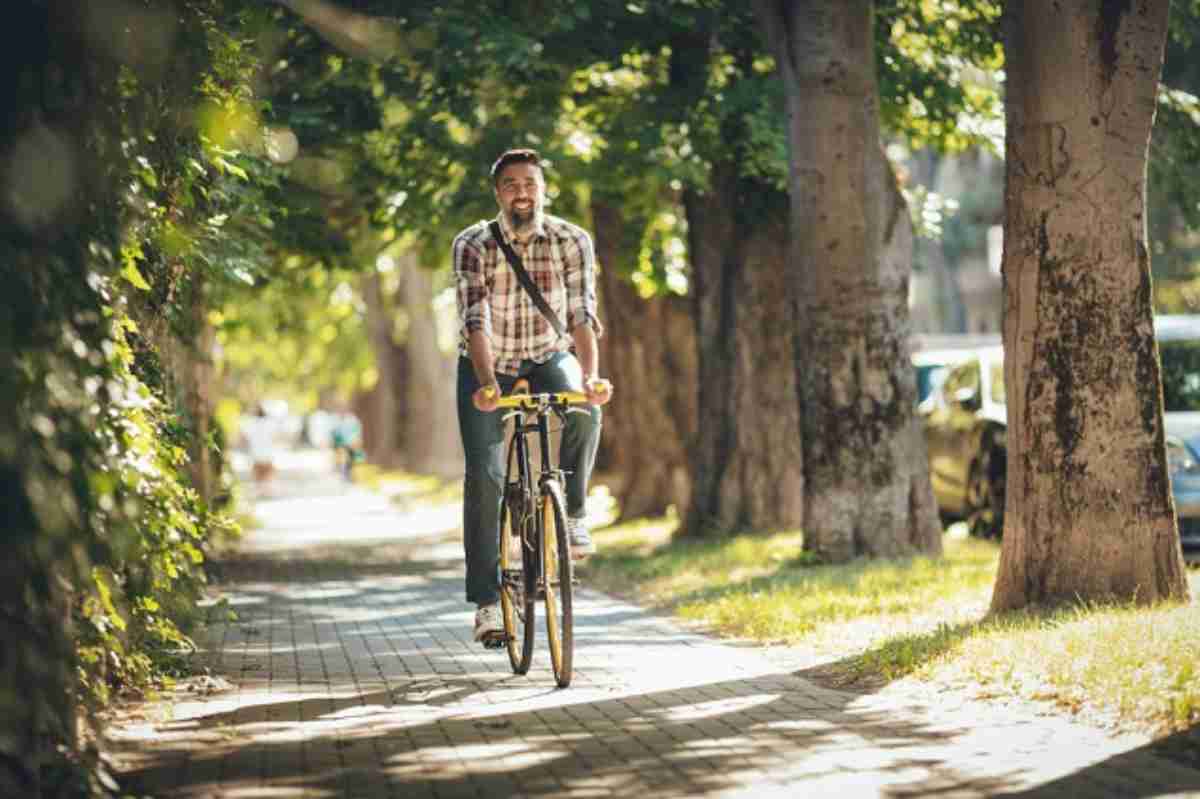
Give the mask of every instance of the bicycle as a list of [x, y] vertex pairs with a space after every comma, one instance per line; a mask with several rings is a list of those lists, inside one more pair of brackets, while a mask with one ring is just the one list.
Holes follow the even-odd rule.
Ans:
[[[514, 421], [508, 452], [499, 529], [501, 600], [504, 634], [484, 641], [489, 648], [506, 647], [514, 674], [526, 674], [531, 664], [535, 637], [535, 607], [539, 598], [544, 604], [552, 669], [558, 686], [563, 689], [571, 683], [573, 663], [573, 597], [574, 571], [567, 531], [562, 472], [552, 461], [550, 443], [550, 419], [552, 414], [565, 423], [567, 413], [587, 411], [575, 406], [587, 405], [587, 395], [581, 392], [528, 393], [528, 381], [519, 380], [509, 395], [499, 399], [498, 409], [508, 409], [504, 422]], [[535, 438], [540, 448], [540, 467], [535, 476], [530, 456], [531, 438]]]

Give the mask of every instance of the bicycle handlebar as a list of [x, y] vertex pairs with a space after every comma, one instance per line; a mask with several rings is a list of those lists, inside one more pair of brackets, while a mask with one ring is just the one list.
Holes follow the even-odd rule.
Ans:
[[[588, 404], [588, 394], [578, 391], [531, 394], [512, 394], [499, 398], [496, 409], [518, 409], [535, 410], [543, 404], [554, 406], [584, 405]], [[607, 381], [603, 381], [608, 387], [611, 391], [611, 385]]]
[[497, 405], [497, 409], [535, 409], [544, 403], [548, 405], [583, 405], [588, 403], [587, 393], [573, 391], [569, 392], [543, 393], [537, 394], [515, 394], [500, 398]]

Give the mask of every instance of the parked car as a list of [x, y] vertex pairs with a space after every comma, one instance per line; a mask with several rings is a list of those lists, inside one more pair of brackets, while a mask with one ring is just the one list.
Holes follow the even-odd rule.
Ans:
[[1185, 557], [1190, 561], [1200, 560], [1200, 315], [1166, 315], [1156, 317], [1155, 325], [1162, 369], [1165, 431], [1168, 461], [1181, 541]]
[[1003, 528], [1006, 466], [1006, 414], [1003, 374], [1003, 349], [999, 345], [973, 349], [956, 363], [948, 366], [940, 384], [917, 406], [924, 425], [931, 482], [935, 498], [944, 519], [964, 519], [971, 534], [982, 537], [998, 537]]
[[988, 346], [1000, 346], [1001, 341], [998, 334], [916, 334], [913, 339], [912, 361], [915, 367], [918, 404], [924, 401], [939, 387], [949, 368], [970, 359], [978, 348]]
[[[983, 346], [972, 351], [969, 356], [947, 367], [937, 386], [917, 407], [925, 428], [931, 480], [936, 501], [945, 519], [964, 519], [972, 536], [998, 537], [1003, 529], [1006, 468], [1006, 414], [1002, 346]], [[1162, 368], [1165, 436], [1168, 462], [1183, 551], [1189, 560], [1200, 560], [1200, 315], [1161, 315], [1155, 318], [1155, 330]], [[914, 364], [921, 368], [915, 353]]]

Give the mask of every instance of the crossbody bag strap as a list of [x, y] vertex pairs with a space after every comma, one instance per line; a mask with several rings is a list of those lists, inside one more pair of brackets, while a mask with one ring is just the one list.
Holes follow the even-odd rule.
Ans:
[[517, 277], [519, 282], [529, 295], [537, 308], [549, 322], [559, 336], [566, 336], [565, 328], [560, 320], [548, 303], [524, 267], [521, 259], [504, 238], [498, 223], [494, 220], [489, 223], [489, 230], [501, 249]]

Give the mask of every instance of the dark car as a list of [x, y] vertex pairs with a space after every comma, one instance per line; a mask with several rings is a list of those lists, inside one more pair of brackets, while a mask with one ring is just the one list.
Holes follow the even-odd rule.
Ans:
[[1168, 315], [1156, 317], [1155, 324], [1162, 368], [1164, 415], [1168, 463], [1171, 474], [1172, 487], [1184, 555], [1191, 561], [1200, 560], [1200, 315]]
[[[998, 537], [1003, 530], [1006, 466], [1006, 416], [1002, 346], [979, 347], [970, 357], [948, 367], [935, 390], [919, 404], [918, 411], [924, 423], [931, 480], [936, 501], [944, 518], [965, 520], [970, 534], [983, 537]], [[1163, 315], [1155, 318], [1155, 328], [1162, 367], [1164, 415], [1168, 463], [1183, 549], [1189, 560], [1200, 559], [1200, 315]]]

